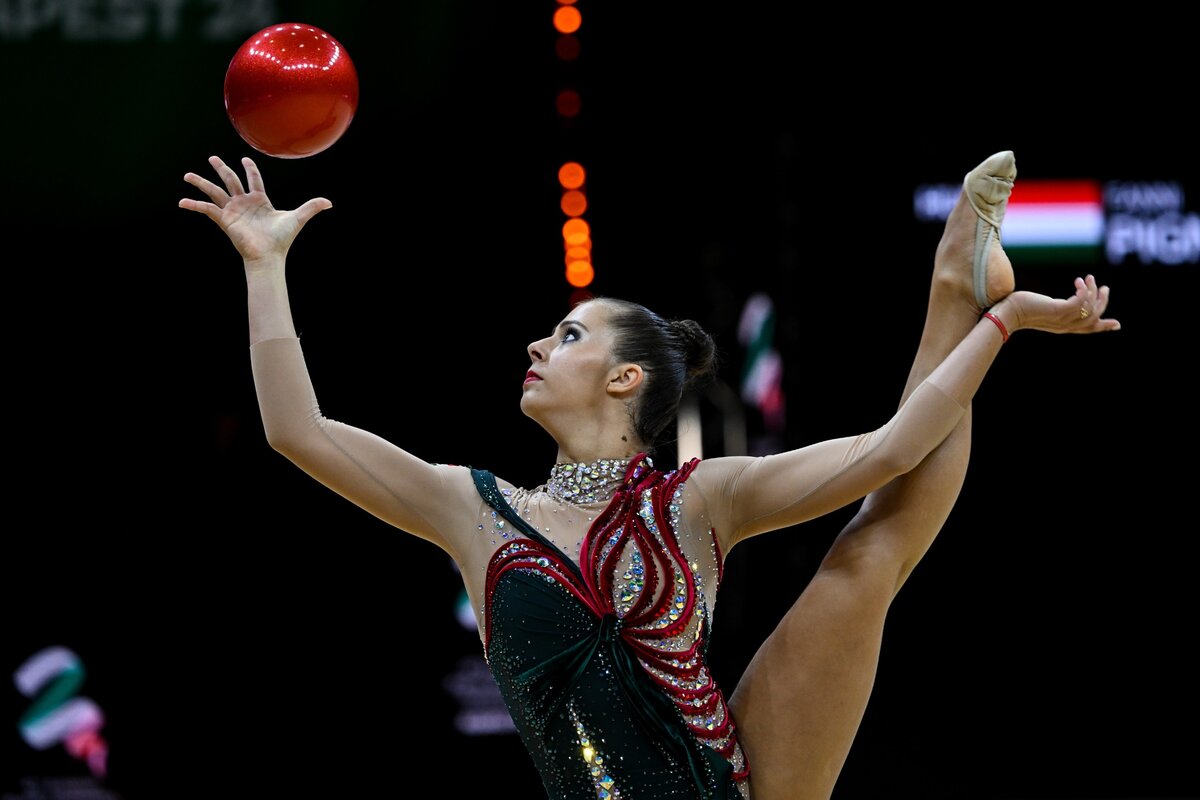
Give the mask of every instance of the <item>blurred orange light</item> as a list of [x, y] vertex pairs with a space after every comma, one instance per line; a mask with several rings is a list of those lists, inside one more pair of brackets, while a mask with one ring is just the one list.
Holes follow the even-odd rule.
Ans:
[[576, 245], [567, 248], [565, 258], [566, 264], [577, 260], [590, 261], [590, 247]]
[[582, 215], [587, 207], [587, 200], [585, 195], [582, 191], [576, 190], [571, 190], [563, 193], [560, 205], [562, 210], [567, 216], [574, 217], [578, 217]]
[[569, 308], [573, 308], [580, 303], [584, 302], [593, 298], [594, 296], [591, 292], [584, 288], [578, 288], [571, 292], [568, 302]]
[[581, 14], [575, 7], [568, 5], [563, 5], [556, 10], [553, 17], [554, 26], [560, 33], [567, 34], [575, 33], [581, 27]]
[[575, 262], [566, 268], [566, 279], [571, 286], [582, 287], [589, 285], [594, 280], [594, 269], [591, 264], [584, 262]]
[[577, 0], [556, 0], [562, 5], [573, 5], [576, 1]]
[[561, 186], [565, 189], [579, 189], [583, 184], [585, 180], [585, 172], [583, 166], [576, 162], [567, 162], [560, 167], [558, 174], [558, 178]]
[[557, 39], [555, 45], [555, 50], [558, 57], [565, 61], [572, 61], [578, 58], [580, 51], [580, 44], [577, 37], [570, 35], [560, 35]]
[[590, 232], [588, 224], [582, 218], [570, 218], [563, 226], [562, 231], [564, 240], [568, 246], [574, 246], [581, 245], [590, 238], [589, 234]]
[[579, 114], [581, 106], [581, 99], [577, 91], [568, 89], [560, 92], [556, 98], [556, 109], [559, 115], [570, 118]]

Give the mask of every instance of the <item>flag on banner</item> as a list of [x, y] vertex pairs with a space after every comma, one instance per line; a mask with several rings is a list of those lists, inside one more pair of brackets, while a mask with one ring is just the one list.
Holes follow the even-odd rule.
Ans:
[[1101, 184], [1094, 180], [1018, 180], [1014, 185], [1001, 230], [1002, 245], [1015, 256], [1019, 253], [1022, 258], [1041, 258], [1066, 261], [1098, 259], [1104, 239], [1105, 219]]

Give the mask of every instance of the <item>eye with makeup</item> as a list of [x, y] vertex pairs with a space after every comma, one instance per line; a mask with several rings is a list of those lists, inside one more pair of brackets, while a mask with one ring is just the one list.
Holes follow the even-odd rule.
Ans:
[[[560, 340], [560, 343], [567, 343], [568, 341], [579, 340], [579, 334], [576, 329], [568, 327], [564, 332]], [[569, 339], [568, 337], [573, 337], [573, 339]]]

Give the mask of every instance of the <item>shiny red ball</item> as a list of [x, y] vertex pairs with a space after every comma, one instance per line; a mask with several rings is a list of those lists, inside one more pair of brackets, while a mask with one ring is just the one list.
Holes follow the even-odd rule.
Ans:
[[359, 91], [357, 72], [345, 48], [327, 32], [308, 24], [284, 23], [267, 27], [254, 34], [236, 52], [227, 69], [224, 84], [225, 107], [234, 128], [245, 141], [261, 153], [280, 158], [303, 158], [326, 150], [344, 134], [357, 110]]

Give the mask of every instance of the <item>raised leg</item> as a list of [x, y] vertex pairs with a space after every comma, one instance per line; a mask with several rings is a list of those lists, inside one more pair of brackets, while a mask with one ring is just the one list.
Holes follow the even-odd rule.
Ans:
[[[971, 416], [969, 412], [950, 436], [915, 469], [868, 496], [853, 519], [839, 535], [808, 586], [752, 660], [729, 701], [751, 769], [751, 787], [754, 800], [821, 800], [830, 796], [860, 724], [875, 679], [885, 618], [890, 604], [943, 525], [961, 490], [969, 457]], [[938, 245], [925, 328], [901, 401], [939, 364], [979, 320], [978, 281], [973, 274], [979, 216], [964, 189]], [[989, 300], [994, 303], [1013, 290], [1012, 266], [997, 242], [985, 252], [986, 274], [981, 277]]]

